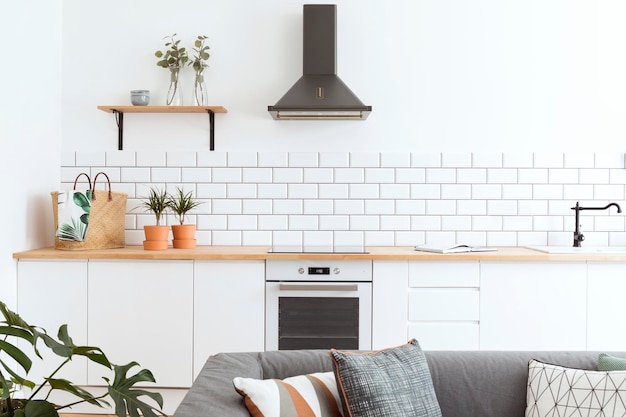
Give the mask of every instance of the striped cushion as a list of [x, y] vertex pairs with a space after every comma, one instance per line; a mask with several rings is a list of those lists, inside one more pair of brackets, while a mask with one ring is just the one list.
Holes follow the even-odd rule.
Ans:
[[335, 378], [333, 372], [325, 372], [291, 377], [281, 380], [275, 379], [261, 380], [249, 378], [234, 378], [233, 383], [236, 389], [245, 399], [245, 404], [252, 417], [343, 417], [338, 405], [339, 400]]

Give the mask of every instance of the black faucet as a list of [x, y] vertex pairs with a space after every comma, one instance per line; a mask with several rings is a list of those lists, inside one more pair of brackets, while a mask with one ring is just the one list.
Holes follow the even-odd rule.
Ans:
[[575, 227], [574, 236], [573, 247], [581, 247], [581, 243], [585, 238], [581, 231], [580, 232], [579, 212], [583, 210], [605, 210], [614, 205], [617, 209], [617, 214], [622, 212], [620, 205], [616, 203], [611, 203], [603, 207], [581, 207], [577, 201], [575, 207], [570, 208], [575, 211]]

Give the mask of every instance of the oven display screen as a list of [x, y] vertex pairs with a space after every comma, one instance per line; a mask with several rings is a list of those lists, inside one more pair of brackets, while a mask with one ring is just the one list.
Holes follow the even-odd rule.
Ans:
[[330, 273], [330, 268], [328, 267], [309, 267], [308, 270], [308, 274], [311, 275], [329, 275]]

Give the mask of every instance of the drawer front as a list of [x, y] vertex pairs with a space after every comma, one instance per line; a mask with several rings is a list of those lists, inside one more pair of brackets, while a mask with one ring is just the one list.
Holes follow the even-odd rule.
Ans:
[[479, 273], [480, 269], [478, 261], [462, 261], [450, 262], [428, 261], [411, 261], [409, 264], [409, 287], [479, 287], [480, 278]]
[[479, 343], [479, 325], [476, 323], [415, 323], [408, 326], [408, 339], [414, 338], [418, 340], [422, 349], [427, 350], [477, 350], [480, 348]]
[[479, 321], [479, 291], [475, 289], [411, 289], [409, 292], [409, 321]]

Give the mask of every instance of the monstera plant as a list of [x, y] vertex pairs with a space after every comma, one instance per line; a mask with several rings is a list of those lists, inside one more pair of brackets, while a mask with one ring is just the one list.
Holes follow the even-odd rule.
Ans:
[[[120, 417], [137, 417], [141, 415], [148, 417], [165, 416], [161, 410], [163, 404], [162, 395], [133, 387], [138, 383], [156, 382], [150, 370], [142, 369], [134, 374], [129, 375], [130, 369], [138, 365], [135, 361], [124, 365], [112, 364], [101, 349], [97, 347], [75, 345], [69, 335], [67, 325], [60, 326], [56, 339], [49, 335], [45, 329], [29, 324], [8, 308], [5, 303], [0, 302], [0, 310], [2, 321], [0, 321], [0, 417], [58, 417], [58, 411], [85, 402], [102, 407], [111, 405], [104, 399], [108, 397], [113, 401], [116, 415]], [[56, 377], [57, 373], [75, 357], [82, 356], [102, 366], [112, 377], [102, 377], [108, 387], [104, 394], [94, 395], [66, 379]], [[33, 362], [32, 355], [42, 359], [40, 350], [43, 346], [53, 352], [59, 360], [59, 364], [49, 376], [38, 382], [28, 380], [28, 374]], [[66, 405], [53, 404], [49, 399], [50, 393], [56, 390], [68, 392], [76, 397], [76, 401]], [[31, 357], [24, 351], [23, 346], [33, 351]], [[150, 398], [150, 403], [143, 401], [144, 397]], [[29, 395], [23, 395], [25, 391], [30, 391]]]

